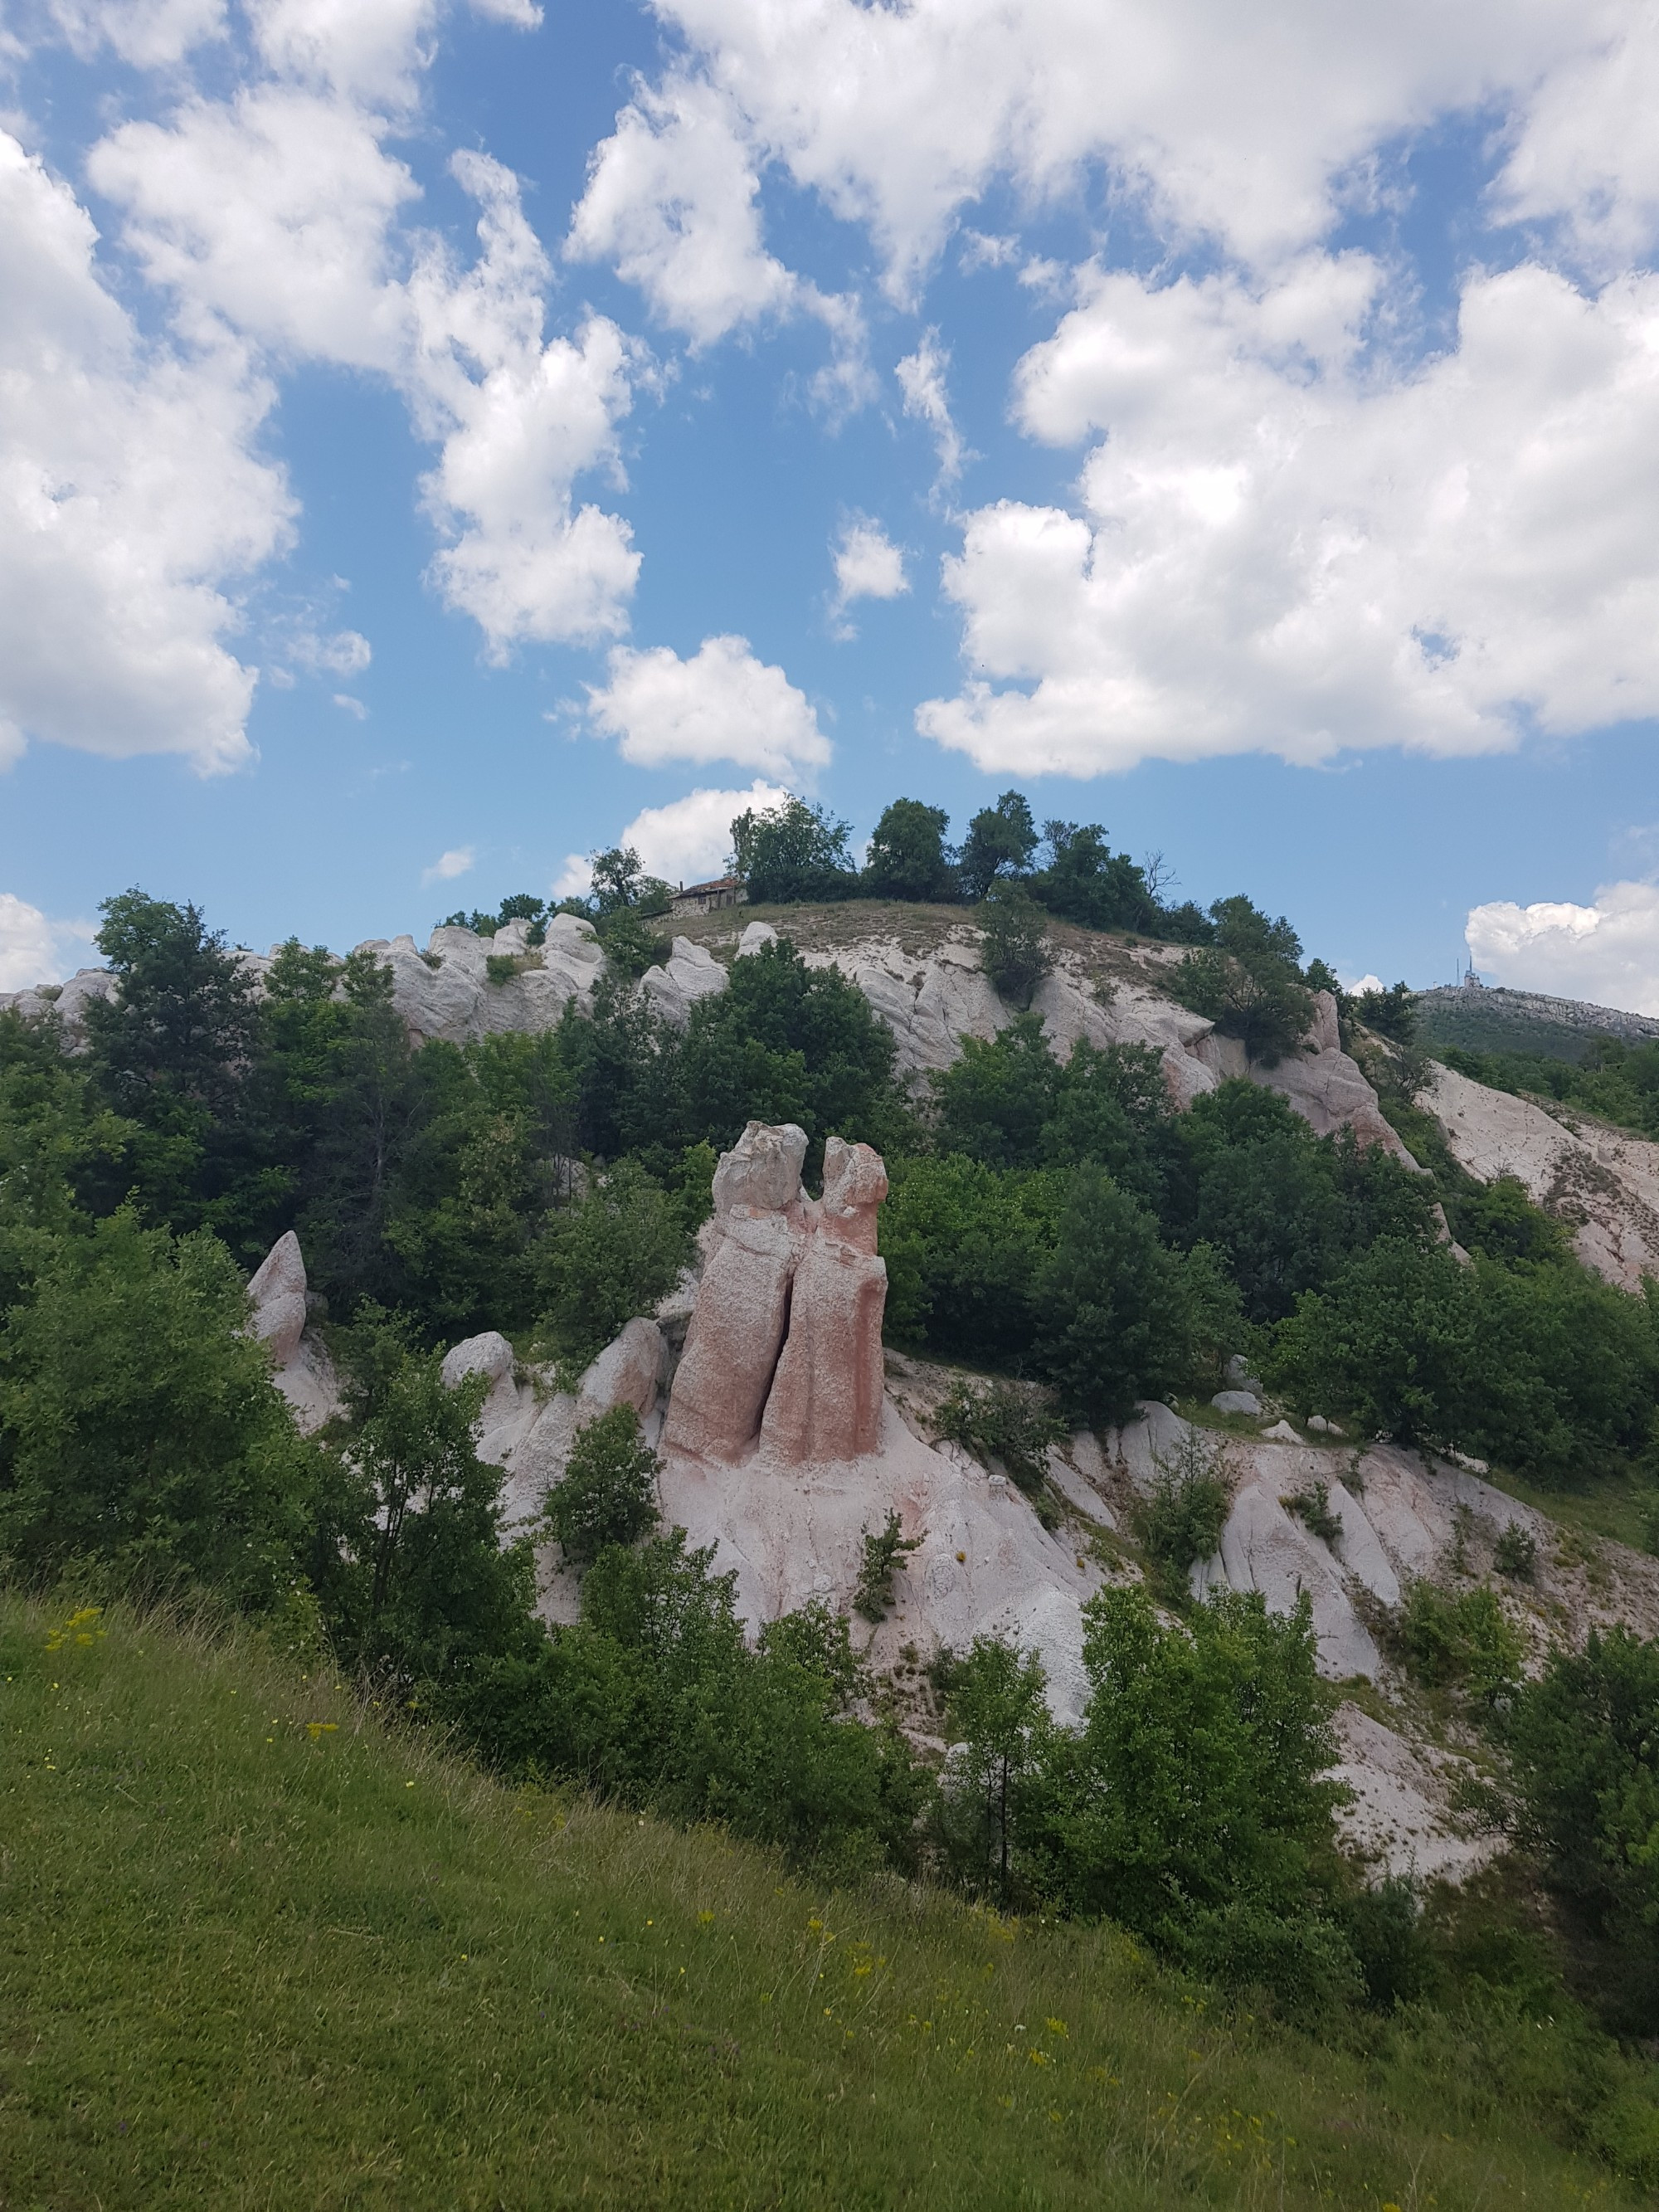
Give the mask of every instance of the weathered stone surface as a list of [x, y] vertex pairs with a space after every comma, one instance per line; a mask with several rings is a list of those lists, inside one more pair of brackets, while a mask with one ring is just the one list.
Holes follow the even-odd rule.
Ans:
[[1459, 1164], [1483, 1182], [1507, 1174], [1520, 1180], [1534, 1202], [1567, 1227], [1579, 1258], [1605, 1279], [1626, 1290], [1638, 1291], [1644, 1275], [1659, 1275], [1659, 1145], [1576, 1117], [1577, 1126], [1570, 1129], [1538, 1104], [1484, 1086], [1438, 1064], [1431, 1064], [1431, 1078], [1419, 1101], [1435, 1115]]
[[757, 954], [765, 945], [777, 942], [778, 932], [772, 925], [756, 920], [746, 925], [738, 939], [736, 957], [744, 957]]
[[1297, 1443], [1301, 1441], [1296, 1431], [1288, 1421], [1282, 1419], [1276, 1421], [1262, 1431], [1264, 1440], [1292, 1443]]
[[1330, 1135], [1343, 1128], [1352, 1129], [1363, 1145], [1376, 1146], [1413, 1170], [1419, 1165], [1382, 1114], [1375, 1091], [1352, 1058], [1339, 1050], [1325, 1049], [1315, 1053], [1291, 1052], [1273, 1068], [1253, 1064], [1248, 1073], [1252, 1082], [1280, 1093], [1319, 1135]]
[[578, 1393], [577, 1418], [579, 1423], [598, 1417], [624, 1403], [630, 1405], [642, 1422], [654, 1411], [666, 1364], [666, 1345], [661, 1330], [653, 1320], [636, 1317], [625, 1324], [618, 1337], [597, 1357], [583, 1375]]
[[523, 1395], [514, 1376], [516, 1357], [510, 1341], [497, 1331], [488, 1331], [456, 1343], [446, 1354], [440, 1371], [445, 1388], [453, 1389], [468, 1376], [477, 1373], [488, 1376], [490, 1386], [480, 1413], [480, 1436], [491, 1436], [504, 1428], [516, 1431], [520, 1426]]
[[652, 966], [641, 979], [641, 990], [661, 1015], [678, 1027], [684, 1027], [692, 1006], [699, 999], [725, 991], [730, 983], [727, 970], [705, 947], [679, 935], [672, 940], [671, 957], [665, 965]]
[[781, 1459], [789, 1464], [852, 1459], [874, 1451], [879, 1440], [884, 1374], [881, 1334], [886, 1287], [885, 1265], [876, 1255], [877, 1210], [889, 1187], [884, 1165], [872, 1148], [830, 1137], [826, 1146], [823, 1197], [793, 1279], [787, 1336], [766, 1406], [762, 1435]]
[[736, 1212], [764, 1212], [781, 1211], [798, 1205], [801, 1198], [800, 1173], [807, 1146], [806, 1133], [797, 1124], [768, 1125], [751, 1121], [732, 1149], [720, 1156], [713, 1181], [713, 1202], [717, 1219]]
[[1342, 1571], [1327, 1547], [1284, 1508], [1271, 1476], [1243, 1482], [1236, 1494], [1216, 1557], [1194, 1571], [1194, 1583], [1198, 1591], [1224, 1586], [1240, 1592], [1259, 1591], [1271, 1612], [1289, 1613], [1304, 1592], [1310, 1602], [1322, 1672], [1336, 1680], [1358, 1675], [1376, 1676], [1381, 1657], [1345, 1586]]
[[250, 1325], [252, 1334], [268, 1346], [275, 1368], [287, 1367], [298, 1350], [307, 1320], [307, 1279], [299, 1240], [291, 1230], [280, 1237], [248, 1283], [248, 1293], [252, 1310]]
[[1211, 1404], [1216, 1410], [1224, 1413], [1245, 1415], [1253, 1418], [1259, 1416], [1262, 1410], [1261, 1401], [1254, 1392], [1243, 1388], [1234, 1388], [1218, 1392], [1212, 1398]]
[[729, 1212], [721, 1222], [721, 1235], [705, 1270], [673, 1388], [665, 1427], [665, 1443], [671, 1450], [730, 1463], [756, 1442], [787, 1330], [791, 1286], [805, 1239], [805, 1224], [793, 1207], [789, 1214]]

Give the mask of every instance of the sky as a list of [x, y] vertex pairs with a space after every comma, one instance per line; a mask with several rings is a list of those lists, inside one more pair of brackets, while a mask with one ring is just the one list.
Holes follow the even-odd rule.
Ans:
[[1012, 785], [1043, 819], [1101, 822], [1118, 849], [1163, 855], [1179, 897], [1249, 892], [1348, 980], [1449, 981], [1470, 958], [1486, 980], [1659, 1012], [1659, 12], [1650, 0], [0, 0], [0, 990], [59, 976], [89, 959], [100, 900], [130, 885], [199, 904], [234, 943], [353, 943], [585, 882], [585, 855], [621, 840], [672, 881], [718, 872], [733, 813], [790, 790], [822, 802], [863, 841], [897, 795], [968, 816]]

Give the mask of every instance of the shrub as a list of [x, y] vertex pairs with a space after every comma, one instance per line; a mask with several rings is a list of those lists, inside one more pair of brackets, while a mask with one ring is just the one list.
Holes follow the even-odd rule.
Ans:
[[1243, 896], [1215, 901], [1209, 910], [1215, 925], [1215, 943], [1188, 952], [1174, 973], [1170, 989], [1182, 1003], [1213, 1021], [1219, 1033], [1242, 1040], [1250, 1058], [1270, 1066], [1297, 1048], [1313, 1016], [1313, 1001], [1297, 966], [1302, 947], [1287, 920], [1271, 921]]
[[1296, 2008], [1313, 2008], [1357, 1988], [1354, 1954], [1320, 1907], [1319, 1878], [1331, 1852], [1334, 1753], [1308, 1598], [1288, 1618], [1268, 1614], [1260, 1596], [1224, 1593], [1195, 1608], [1185, 1624], [1164, 1625], [1142, 1589], [1105, 1589], [1086, 1605], [1084, 1662], [1091, 1689], [1081, 1730], [1057, 1736], [1025, 1826], [1032, 1865], [1048, 1893], [1073, 1914], [1109, 1916], [1200, 1969], [1236, 1984], [1259, 1984]]
[[1152, 1492], [1138, 1504], [1136, 1532], [1164, 1590], [1172, 1595], [1185, 1596], [1190, 1568], [1214, 1555], [1231, 1507], [1232, 1474], [1222, 1452], [1211, 1458], [1196, 1432], [1188, 1431], [1172, 1459], [1155, 1458]]
[[244, 1607], [265, 1605], [292, 1579], [320, 1455], [298, 1437], [287, 1405], [271, 1385], [269, 1354], [246, 1334], [248, 1309], [243, 1281], [223, 1246], [212, 1236], [144, 1230], [125, 1207], [82, 1236], [59, 1240], [26, 1303], [13, 1308], [0, 1334], [0, 1551], [33, 1572], [58, 1572], [79, 1558], [106, 1563], [118, 1580], [161, 1587], [185, 1579], [215, 1586]]
[[1511, 1523], [1500, 1532], [1495, 1545], [1494, 1563], [1498, 1571], [1512, 1579], [1530, 1583], [1535, 1577], [1538, 1553], [1536, 1538], [1532, 1532], [1519, 1523]]
[[1022, 1010], [1028, 1008], [1038, 986], [1053, 966], [1052, 955], [1046, 942], [1046, 919], [1043, 910], [1018, 883], [999, 879], [988, 890], [978, 908], [982, 969], [999, 995]]
[[1620, 2002], [1638, 2031], [1651, 2034], [1659, 2025], [1659, 1642], [1639, 1639], [1621, 1626], [1606, 1632], [1592, 1628], [1582, 1653], [1553, 1652], [1538, 1680], [1519, 1691], [1507, 1729], [1514, 1778], [1522, 1802], [1524, 1832], [1542, 1856], [1549, 1881], [1610, 1943], [1620, 1963]]
[[625, 906], [616, 908], [595, 926], [609, 968], [631, 981], [639, 978], [649, 968], [666, 961], [672, 950], [669, 936], [653, 928], [637, 908]]
[[1456, 1686], [1484, 1703], [1493, 1705], [1515, 1688], [1524, 1653], [1524, 1644], [1492, 1589], [1483, 1586], [1451, 1596], [1425, 1578], [1412, 1583], [1398, 1617], [1397, 1635], [1409, 1668], [1418, 1680], [1431, 1686]]
[[933, 1425], [937, 1436], [958, 1443], [979, 1456], [999, 1458], [1018, 1486], [1030, 1496], [1041, 1492], [1046, 1480], [1046, 1452], [1050, 1444], [1061, 1441], [1066, 1433], [1064, 1423], [1029, 1392], [1006, 1382], [994, 1382], [975, 1386], [963, 1379], [954, 1383], [934, 1413]]
[[579, 1428], [562, 1479], [548, 1492], [546, 1522], [571, 1564], [586, 1568], [608, 1545], [631, 1546], [659, 1524], [655, 1484], [660, 1468], [656, 1455], [641, 1440], [637, 1415], [633, 1406], [623, 1403]]
[[1330, 1505], [1329, 1487], [1326, 1482], [1316, 1480], [1282, 1498], [1280, 1503], [1304, 1522], [1312, 1534], [1328, 1544], [1342, 1534], [1342, 1522]]
[[1052, 1730], [1045, 1698], [1046, 1675], [1036, 1655], [1025, 1656], [996, 1638], [979, 1636], [967, 1654], [953, 1661], [948, 1671], [947, 1725], [957, 1743], [940, 1801], [940, 1824], [948, 1855], [959, 1874], [974, 1883], [992, 1876], [1001, 1899], [1009, 1898], [1015, 1840], [1023, 1817], [1024, 1793], [1042, 1762]]
[[1154, 1218], [1102, 1170], [1085, 1167], [1072, 1176], [1054, 1249], [1036, 1279], [1036, 1354], [1042, 1371], [1054, 1382], [1066, 1413], [1098, 1428], [1126, 1419], [1138, 1397], [1180, 1386], [1192, 1368], [1192, 1291], [1182, 1261], [1161, 1244]]
[[921, 1547], [923, 1537], [904, 1538], [898, 1511], [890, 1509], [881, 1530], [872, 1534], [866, 1528], [862, 1534], [861, 1565], [854, 1595], [854, 1610], [868, 1622], [878, 1623], [885, 1618], [893, 1602], [892, 1579], [908, 1555]]

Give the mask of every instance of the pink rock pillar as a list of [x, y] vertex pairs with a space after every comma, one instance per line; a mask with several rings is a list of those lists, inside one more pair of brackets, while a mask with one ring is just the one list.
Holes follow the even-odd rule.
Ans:
[[826, 1148], [824, 1196], [794, 1277], [787, 1340], [766, 1405], [762, 1438], [788, 1464], [845, 1460], [870, 1454], [878, 1449], [884, 1375], [881, 1336], [886, 1285], [885, 1264], [875, 1255], [877, 1209], [889, 1188], [883, 1162], [871, 1148], [830, 1139]]
[[713, 1246], [699, 1289], [665, 1425], [665, 1448], [729, 1462], [756, 1440], [787, 1324], [791, 1285], [806, 1233], [799, 1176], [808, 1140], [798, 1126], [749, 1123], [734, 1148], [721, 1157], [714, 1180]]

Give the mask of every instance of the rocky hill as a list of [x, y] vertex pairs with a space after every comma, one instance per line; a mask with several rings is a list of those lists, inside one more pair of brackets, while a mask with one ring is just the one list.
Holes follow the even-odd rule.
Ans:
[[1598, 1037], [1613, 1037], [1634, 1043], [1659, 1037], [1659, 1018], [1544, 994], [1495, 987], [1439, 987], [1418, 994], [1419, 1036], [1430, 1050], [1455, 1047], [1471, 1051], [1527, 1053], [1577, 1062]]

